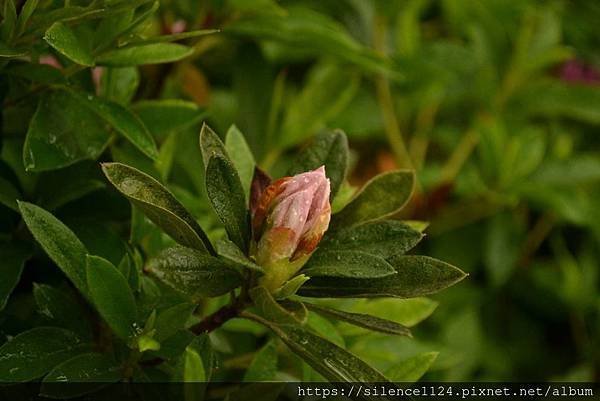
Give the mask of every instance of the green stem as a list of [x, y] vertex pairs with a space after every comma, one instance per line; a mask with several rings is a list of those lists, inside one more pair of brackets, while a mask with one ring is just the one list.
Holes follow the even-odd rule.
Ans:
[[[381, 109], [385, 127], [385, 132], [389, 143], [395, 156], [399, 167], [413, 169], [413, 165], [400, 129], [396, 114], [392, 95], [388, 79], [383, 75], [378, 75], [375, 79], [377, 98]], [[385, 37], [387, 30], [387, 23], [384, 17], [379, 16], [375, 16], [374, 26], [373, 41], [374, 49], [385, 55]]]

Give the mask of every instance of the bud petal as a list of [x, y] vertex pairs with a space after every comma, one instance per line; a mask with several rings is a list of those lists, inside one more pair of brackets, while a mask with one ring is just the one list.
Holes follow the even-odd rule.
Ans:
[[267, 274], [262, 283], [269, 286], [271, 290], [275, 290], [300, 269], [317, 246], [329, 224], [331, 209], [329, 201], [330, 189], [330, 184], [325, 174], [325, 170], [323, 166], [318, 169], [297, 175], [293, 177], [284, 177], [274, 182], [263, 191], [253, 211], [253, 232], [256, 243], [255, 252], [255, 257], [258, 263], [267, 269]]

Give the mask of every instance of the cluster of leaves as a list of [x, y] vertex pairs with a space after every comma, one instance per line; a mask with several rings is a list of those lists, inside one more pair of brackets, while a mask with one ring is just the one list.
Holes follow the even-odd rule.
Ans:
[[[40, 1], [0, 0], [0, 99], [2, 103], [0, 175], [0, 236], [5, 263], [0, 282], [0, 342], [39, 325], [61, 327], [71, 331], [110, 332], [89, 306], [65, 281], [28, 233], [15, 199], [26, 200], [53, 214], [73, 232], [89, 255], [100, 256], [124, 273], [135, 300], [140, 331], [152, 312], [186, 316], [185, 328], [222, 307], [226, 297], [203, 298], [195, 308], [155, 277], [142, 274], [143, 267], [159, 269], [165, 264], [148, 264], [175, 243], [172, 238], [188, 238], [191, 249], [210, 242], [219, 258], [238, 265], [226, 282], [257, 268], [218, 240], [226, 236], [243, 251], [244, 231], [233, 233], [241, 208], [221, 220], [209, 200], [198, 135], [203, 119], [224, 134], [234, 121], [244, 134], [232, 128], [224, 145], [247, 195], [254, 159], [274, 176], [305, 171], [327, 155], [311, 154], [297, 160], [295, 150], [324, 128], [343, 128], [352, 146], [347, 160], [350, 183], [363, 184], [376, 173], [400, 167], [416, 170], [416, 195], [402, 210], [402, 218], [429, 220], [428, 238], [417, 251], [451, 262], [471, 273], [471, 279], [433, 299], [341, 299], [316, 301], [303, 327], [326, 338], [395, 378], [417, 379], [435, 359], [427, 378], [449, 380], [501, 380], [592, 379], [600, 373], [599, 222], [598, 209], [600, 168], [596, 130], [600, 120], [600, 89], [593, 82], [562, 79], [561, 67], [567, 59], [598, 66], [598, 6], [588, 1], [475, 1], [387, 0], [322, 2], [313, 0], [141, 1]], [[249, 367], [248, 380], [280, 378], [302, 366], [305, 380], [319, 375], [283, 352], [278, 341], [267, 342], [264, 326], [234, 318], [208, 336], [222, 368], [211, 373], [234, 381]], [[181, 225], [156, 226], [149, 218], [165, 210], [135, 199], [133, 208], [108, 185], [95, 160], [120, 162], [153, 177], [178, 199], [192, 217], [168, 216]], [[415, 330], [415, 339], [366, 331], [315, 308], [324, 307], [380, 317], [410, 327], [438, 312]], [[341, 237], [322, 244], [313, 261], [331, 267], [326, 250], [353, 249], [349, 227], [338, 227]], [[341, 280], [354, 285], [354, 278], [313, 277], [299, 290], [314, 297]], [[390, 235], [392, 245], [402, 236], [394, 223], [366, 223], [359, 237]], [[168, 352], [170, 341], [148, 329], [141, 340], [146, 355]], [[340, 216], [356, 188], [328, 173], [339, 188], [333, 206]], [[212, 357], [204, 355], [205, 336], [178, 358], [196, 367]], [[92, 342], [111, 349], [119, 362], [126, 354], [102, 333]], [[389, 246], [370, 245], [360, 252], [389, 259]], [[372, 287], [361, 286], [351, 296], [368, 294]], [[382, 274], [390, 267], [376, 262], [374, 270]], [[425, 228], [411, 221], [407, 228], [420, 232]], [[332, 135], [318, 136], [325, 149]], [[173, 359], [173, 355], [156, 355], [155, 361]], [[183, 21], [189, 32], [175, 33]], [[186, 377], [205, 377], [197, 371]], [[208, 241], [197, 230], [202, 225]], [[87, 287], [87, 275], [78, 278]]]
[[[243, 134], [233, 125], [223, 140], [205, 124], [197, 141], [198, 123], [206, 117], [205, 111], [193, 102], [173, 99], [139, 100], [140, 65], [168, 63], [188, 58], [210, 43], [211, 29], [163, 35], [149, 35], [158, 1], [96, 1], [72, 5], [30, 0], [20, 3], [8, 0], [3, 2], [2, 39], [2, 149], [1, 170], [2, 254], [0, 382], [13, 383], [42, 379], [41, 393], [50, 396], [74, 396], [91, 387], [53, 387], [55, 382], [89, 382], [93, 386], [121, 381], [253, 381], [281, 379], [382, 382], [389, 379], [411, 381], [420, 378], [436, 356], [427, 352], [389, 370], [387, 377], [349, 351], [330, 319], [391, 336], [410, 336], [409, 328], [433, 311], [432, 302], [423, 297], [455, 284], [466, 276], [461, 270], [431, 257], [404, 255], [422, 239], [423, 223], [389, 220], [408, 202], [414, 187], [414, 173], [403, 169], [375, 176], [358, 191], [347, 182], [350, 158], [346, 135], [340, 131], [322, 131], [287, 165], [289, 175], [324, 166], [331, 183], [334, 212], [329, 230], [304, 268], [273, 295], [257, 283], [265, 271], [250, 257], [249, 192], [257, 163]], [[329, 36], [323, 27], [312, 34], [330, 38], [321, 51], [334, 51], [367, 71], [394, 73], [382, 58], [345, 37]], [[392, 316], [352, 312], [330, 306], [317, 298], [386, 298], [400, 298], [394, 307], [405, 310]], [[287, 133], [282, 146], [304, 141], [321, 122], [317, 117], [306, 131], [306, 115], [290, 112], [283, 126]], [[245, 35], [257, 28], [260, 19], [247, 26], [242, 20], [230, 29], [237, 35]], [[264, 27], [288, 29], [291, 23], [276, 18]], [[376, 299], [361, 305], [367, 312], [381, 308]], [[306, 106], [314, 97], [307, 93], [298, 100]], [[294, 354], [278, 347], [283, 342]], [[221, 363], [232, 368], [215, 369]]]

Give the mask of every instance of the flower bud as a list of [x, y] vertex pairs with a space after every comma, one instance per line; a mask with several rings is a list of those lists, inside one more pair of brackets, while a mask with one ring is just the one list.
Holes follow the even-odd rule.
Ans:
[[255, 245], [254, 255], [258, 264], [264, 267], [266, 271], [262, 284], [274, 291], [299, 270], [315, 249], [329, 225], [331, 210], [329, 201], [330, 183], [325, 174], [324, 165], [318, 169], [291, 177], [285, 177], [275, 181], [263, 190], [253, 208], [252, 222]]

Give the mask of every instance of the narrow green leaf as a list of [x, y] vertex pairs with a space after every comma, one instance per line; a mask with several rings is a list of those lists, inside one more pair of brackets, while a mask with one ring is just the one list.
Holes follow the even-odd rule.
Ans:
[[310, 145], [299, 154], [288, 172], [288, 175], [295, 175], [306, 171], [313, 170], [323, 165], [325, 166], [326, 175], [330, 180], [331, 189], [330, 198], [332, 202], [346, 177], [348, 166], [349, 151], [347, 138], [344, 132], [337, 130], [333, 132], [325, 132], [318, 134]]
[[116, 267], [106, 260], [96, 256], [87, 255], [87, 281], [91, 299], [99, 313], [119, 338], [126, 340], [131, 336], [137, 334], [136, 329], [137, 311], [134, 297], [126, 280]]
[[[44, 377], [40, 391], [40, 395], [52, 398], [64, 399], [71, 398], [95, 391], [110, 383], [118, 382], [121, 378], [121, 368], [112, 358], [105, 354], [95, 353], [86, 353], [77, 356], [66, 361], [57, 366], [49, 373]], [[62, 385], [55, 385], [60, 382]], [[61, 383], [69, 383], [68, 385]]]
[[332, 226], [337, 229], [345, 226], [349, 226], [380, 219], [392, 215], [400, 210], [408, 201], [413, 191], [415, 178], [413, 171], [394, 171], [381, 174], [370, 180], [341, 211], [332, 216]]
[[9, 297], [11, 293], [19, 281], [26, 261], [31, 255], [31, 250], [25, 243], [9, 242], [4, 243], [0, 243], [0, 261], [2, 261], [0, 267], [0, 277], [3, 277], [0, 281], [0, 311], [2, 311], [6, 305]]
[[255, 263], [251, 260], [232, 242], [225, 238], [220, 240], [216, 244], [216, 249], [218, 254], [224, 258], [231, 262], [236, 266], [253, 271], [263, 276], [265, 272], [263, 268]]
[[357, 251], [352, 251], [341, 250], [337, 251], [330, 251], [320, 252], [312, 256], [301, 272], [311, 277], [327, 277], [364, 278], [377, 278], [389, 276], [395, 274], [394, 268], [384, 259], [378, 256]]
[[152, 159], [156, 159], [158, 155], [158, 151], [154, 139], [140, 119], [126, 108], [117, 103], [106, 100], [89, 94], [85, 94], [71, 90], [72, 95], [82, 104], [88, 107], [143, 153]]
[[341, 24], [324, 14], [298, 7], [288, 9], [283, 13], [246, 13], [252, 17], [239, 19], [227, 27], [225, 33], [248, 36], [254, 39], [258, 38], [275, 41], [286, 45], [293, 49], [304, 49], [311, 54], [332, 56], [346, 62], [352, 63], [370, 72], [385, 73], [399, 75], [390, 69], [389, 62], [361, 44], [351, 37]]
[[16, 35], [17, 37], [23, 34], [31, 16], [37, 7], [40, 0], [26, 0], [22, 7], [17, 20]]
[[205, 168], [207, 168], [210, 160], [213, 156], [220, 156], [226, 159], [230, 159], [227, 152], [225, 145], [217, 134], [205, 123], [204, 123], [201, 129], [199, 140], [202, 157]]
[[354, 250], [376, 255], [383, 258], [388, 258], [398, 254], [402, 254], [411, 249], [423, 238], [423, 234], [413, 229], [409, 226], [399, 221], [391, 220], [384, 220], [341, 229], [327, 234], [319, 244], [318, 252], [340, 249], [347, 250]]
[[88, 46], [82, 42], [76, 32], [72, 30], [69, 26], [61, 22], [55, 22], [46, 32], [43, 39], [51, 46], [59, 52], [74, 62], [81, 65], [88, 66], [94, 66], [94, 58]]
[[139, 116], [150, 131], [157, 135], [163, 135], [169, 132], [180, 130], [190, 126], [200, 121], [206, 114], [205, 109], [199, 107], [196, 103], [177, 99], [161, 99], [159, 100], [145, 100], [134, 104], [133, 109]]
[[26, 382], [40, 377], [62, 362], [71, 358], [83, 351], [87, 346], [83, 344], [80, 338], [73, 333], [63, 329], [51, 327], [38, 327], [17, 335], [11, 340], [0, 347], [0, 382], [9, 383]]
[[206, 29], [204, 30], [200, 30], [188, 31], [174, 34], [166, 35], [156, 36], [141, 40], [132, 42], [132, 44], [149, 43], [153, 43], [170, 42], [202, 36], [208, 35], [220, 32], [220, 30], [216, 29]]
[[254, 287], [250, 292], [251, 297], [256, 307], [261, 315], [268, 320], [280, 324], [297, 324], [302, 323], [302, 319], [296, 314], [289, 311], [276, 301], [266, 288], [262, 287]]
[[239, 175], [247, 203], [249, 197], [251, 184], [256, 164], [253, 154], [243, 135], [235, 125], [232, 125], [229, 129], [226, 135], [225, 146], [227, 152]]
[[392, 382], [410, 382], [410, 383], [418, 381], [429, 369], [438, 356], [438, 352], [425, 352], [407, 359], [386, 371], [386, 375]]
[[203, 362], [199, 354], [194, 350], [190, 348], [186, 348], [184, 355], [185, 360], [184, 365], [184, 370], [183, 381], [187, 383], [200, 382], [206, 382], [206, 375], [204, 369]]
[[307, 325], [311, 330], [314, 333], [318, 335], [336, 345], [340, 347], [345, 348], [345, 340], [336, 327], [330, 320], [321, 315], [314, 313], [309, 313], [307, 321]]
[[286, 345], [312, 367], [330, 381], [337, 382], [361, 382], [370, 383], [377, 382], [381, 383], [389, 381], [382, 374], [354, 355], [340, 347], [306, 330], [299, 326], [287, 324], [279, 324], [261, 319], [259, 322], [265, 325], [281, 338]]
[[44, 91], [40, 98], [37, 109], [30, 123], [23, 149], [23, 160], [27, 171], [41, 171], [62, 168], [85, 159], [96, 159], [106, 147], [110, 138], [110, 133], [104, 121], [93, 111], [87, 107], [69, 91], [61, 90]]
[[48, 212], [38, 206], [25, 202], [19, 202], [19, 207], [24, 221], [34, 237], [50, 257], [73, 283], [82, 294], [87, 294], [87, 288], [85, 268], [85, 261], [87, 250], [81, 242], [70, 229]]
[[[189, 382], [206, 382], [210, 381], [212, 375], [212, 371], [215, 361], [215, 355], [212, 347], [210, 338], [206, 333], [198, 336], [192, 336], [193, 340], [186, 343], [180, 354], [176, 365], [176, 369], [174, 379], [178, 381], [186, 381], [186, 370], [188, 371], [187, 376]], [[189, 388], [195, 388], [204, 391], [201, 387], [190, 386]], [[187, 365], [190, 369], [185, 369]]]
[[148, 175], [134, 168], [118, 163], [103, 163], [102, 168], [109, 181], [135, 205], [151, 220], [160, 227], [176, 241], [183, 245], [206, 252], [213, 252], [212, 246], [205, 233], [193, 217], [173, 195], [160, 183]]
[[21, 196], [19, 191], [11, 182], [7, 180], [0, 176], [0, 204], [1, 204], [17, 212], [19, 212], [17, 201]]
[[[105, 68], [100, 80], [99, 93], [100, 96], [111, 101], [124, 105], [129, 104], [133, 97], [139, 85], [140, 78], [140, 74], [137, 67], [109, 67]], [[149, 127], [146, 121], [142, 119], [146, 127]]]
[[396, 269], [396, 274], [382, 278], [370, 279], [365, 279], [318, 277], [314, 277], [299, 290], [300, 295], [312, 297], [351, 297], [356, 298], [391, 297], [410, 298], [434, 293], [453, 285], [465, 278], [466, 274], [458, 268], [444, 262], [425, 256], [395, 256], [387, 261]]
[[53, 324], [63, 327], [83, 336], [89, 336], [90, 332], [90, 325], [86, 310], [80, 301], [69, 295], [63, 290], [58, 289], [45, 284], [40, 284], [34, 283], [33, 292], [34, 298], [40, 314], [46, 318], [51, 320]]
[[109, 51], [99, 55], [96, 60], [98, 65], [117, 66], [130, 66], [148, 64], [154, 64], [174, 62], [190, 56], [193, 52], [193, 48], [188, 47], [180, 44], [166, 43], [156, 43], [152, 44], [134, 45]]
[[13, 58], [22, 57], [28, 54], [27, 49], [21, 48], [14, 48], [10, 47], [5, 44], [0, 42], [0, 58]]
[[153, 275], [167, 285], [178, 291], [187, 295], [195, 300], [204, 297], [212, 297], [224, 294], [241, 285], [242, 281], [240, 274], [228, 264], [219, 259], [190, 248], [178, 247], [173, 247], [165, 250], [149, 261], [144, 270]]
[[273, 294], [276, 299], [284, 299], [289, 297], [295, 294], [304, 283], [311, 278], [303, 274], [300, 274], [287, 281]]
[[424, 320], [434, 312], [438, 305], [436, 301], [423, 297], [406, 299], [390, 298], [366, 299], [361, 299], [356, 303], [352, 305], [352, 310], [363, 314], [367, 314], [388, 320], [393, 320], [407, 327], [412, 327]]
[[17, 20], [17, 15], [16, 8], [14, 0], [5, 0], [3, 3], [2, 17], [3, 17], [2, 23], [0, 23], [0, 39], [1, 39], [9, 43], [14, 39]]
[[337, 320], [345, 321], [351, 324], [371, 330], [394, 335], [407, 336], [411, 336], [410, 331], [408, 328], [396, 322], [365, 314], [351, 313], [325, 307], [324, 306], [305, 303], [305, 305], [308, 309]]
[[249, 214], [246, 205], [246, 199], [239, 176], [233, 165], [229, 160], [219, 156], [212, 156], [209, 161], [206, 170], [206, 189], [208, 197], [215, 211], [223, 223], [230, 239], [244, 252], [247, 252], [250, 233], [250, 227]]
[[189, 303], [181, 303], [168, 308], [159, 312], [156, 318], [154, 329], [156, 330], [155, 339], [160, 342], [170, 337], [180, 330], [185, 328], [185, 326], [196, 306]]
[[277, 368], [278, 359], [277, 354], [276, 345], [273, 341], [269, 341], [267, 344], [257, 351], [250, 365], [244, 375], [243, 382], [253, 382], [274, 381]]
[[308, 73], [300, 93], [292, 98], [290, 103], [286, 105], [286, 111], [278, 138], [279, 146], [284, 147], [300, 144], [324, 128], [328, 122], [345, 109], [350, 102], [355, 96], [360, 85], [360, 76], [356, 70], [351, 68], [341, 68], [336, 64], [324, 62], [316, 64]]

